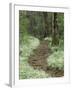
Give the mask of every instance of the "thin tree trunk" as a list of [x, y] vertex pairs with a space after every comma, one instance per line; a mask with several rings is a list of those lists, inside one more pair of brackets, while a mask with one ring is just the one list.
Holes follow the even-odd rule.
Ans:
[[59, 43], [59, 38], [58, 25], [58, 17], [57, 13], [54, 13], [52, 16], [52, 45], [58, 45]]
[[43, 12], [44, 19], [45, 27], [44, 37], [47, 37], [48, 33], [49, 33], [48, 28], [48, 16], [47, 12]]
[[33, 16], [32, 12], [29, 12], [29, 19], [30, 23], [29, 28], [29, 32], [32, 33], [33, 31], [33, 20], [32, 16]]

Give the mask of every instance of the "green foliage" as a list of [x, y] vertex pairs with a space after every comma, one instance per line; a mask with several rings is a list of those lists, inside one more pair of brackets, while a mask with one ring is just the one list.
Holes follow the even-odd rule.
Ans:
[[48, 57], [48, 66], [56, 69], [57, 67], [59, 70], [63, 70], [64, 68], [64, 53], [61, 49], [61, 51], [57, 51], [53, 53], [53, 54]]
[[44, 78], [48, 77], [48, 73], [47, 75], [44, 71], [40, 70], [34, 70], [30, 65], [29, 67], [28, 61], [28, 57], [32, 54], [34, 49], [37, 48], [37, 47], [39, 44], [40, 43], [38, 39], [34, 37], [30, 36], [27, 36], [23, 38], [23, 42], [24, 43], [20, 44], [20, 52], [21, 52], [20, 57], [20, 61], [19, 65], [20, 63], [19, 68], [19, 73], [20, 79], [24, 79], [33, 78], [41, 78], [46, 77]]
[[24, 65], [24, 62], [19, 65], [21, 66], [20, 69], [21, 69], [20, 72], [20, 79], [24, 79], [37, 78], [44, 78], [48, 77], [48, 73], [47, 75], [44, 71], [40, 70], [34, 70], [33, 67], [29, 66], [26, 62]]
[[51, 68], [56, 68], [60, 69], [60, 70], [64, 68], [64, 56], [63, 45], [59, 45], [61, 46], [56, 46], [51, 48], [52, 52], [53, 52], [48, 58], [48, 66], [53, 67]]
[[48, 43], [49, 48], [51, 48], [52, 54], [47, 58], [48, 66], [55, 69], [57, 68], [61, 70], [62, 69], [64, 69], [64, 41], [63, 40], [59, 40], [59, 45], [57, 46], [52, 46], [51, 42], [52, 40], [52, 38], [49, 38], [47, 39], [51, 41], [49, 42]]
[[32, 53], [33, 49], [37, 48], [37, 47], [39, 44], [39, 40], [31, 36], [24, 36], [23, 39], [22, 43], [20, 43], [20, 52], [22, 53], [19, 55], [23, 57], [23, 60], [28, 59], [28, 55], [29, 57]]

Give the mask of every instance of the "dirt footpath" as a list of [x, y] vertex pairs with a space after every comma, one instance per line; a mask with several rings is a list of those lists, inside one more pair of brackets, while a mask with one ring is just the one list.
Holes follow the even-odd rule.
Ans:
[[48, 42], [44, 40], [45, 41], [41, 41], [40, 46], [39, 44], [38, 48], [36, 48], [33, 52], [33, 54], [29, 57], [28, 62], [30, 65], [31, 66], [35, 69], [39, 69], [40, 70], [41, 69], [47, 73], [52, 77], [59, 77], [64, 76], [64, 71], [60, 70], [56, 69], [58, 70], [54, 69], [53, 69], [49, 67], [48, 68], [47, 60], [46, 60], [51, 53], [52, 53], [50, 48], [48, 46]]

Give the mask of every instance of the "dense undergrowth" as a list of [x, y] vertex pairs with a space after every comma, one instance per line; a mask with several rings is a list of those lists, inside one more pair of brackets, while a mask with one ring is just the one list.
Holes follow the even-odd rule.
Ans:
[[64, 49], [64, 44], [63, 40], [60, 40], [59, 45], [57, 46], [53, 46], [51, 45], [52, 39], [50, 38], [48, 38], [49, 46], [50, 49], [51, 47], [52, 53], [47, 59], [48, 65], [51, 69], [52, 68], [62, 70], [64, 69], [64, 52], [63, 47]]

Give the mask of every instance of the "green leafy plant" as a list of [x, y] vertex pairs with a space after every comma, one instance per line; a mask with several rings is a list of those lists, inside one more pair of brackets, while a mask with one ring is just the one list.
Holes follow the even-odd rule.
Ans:
[[57, 51], [53, 53], [53, 54], [49, 56], [47, 60], [48, 62], [48, 66], [55, 69], [58, 68], [59, 70], [63, 70], [64, 68], [64, 53], [61, 49], [61, 51]]

